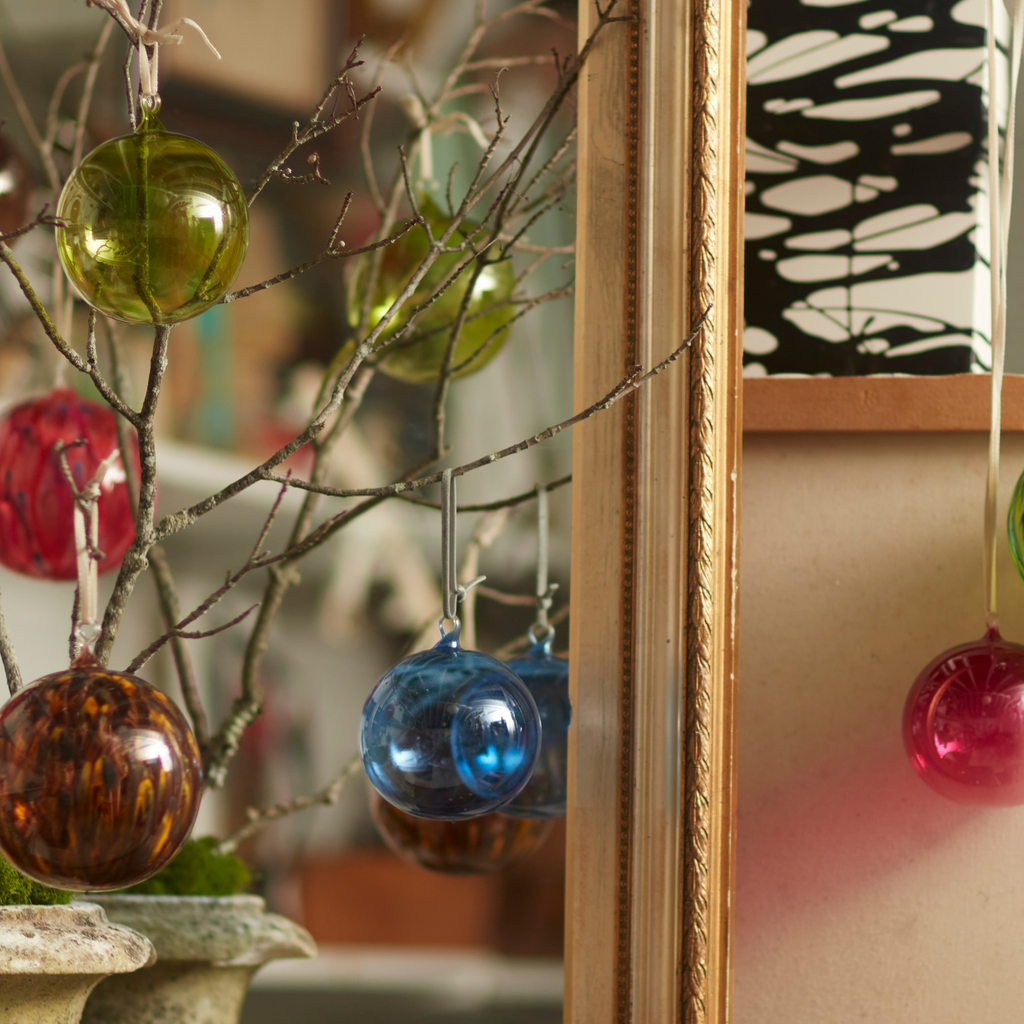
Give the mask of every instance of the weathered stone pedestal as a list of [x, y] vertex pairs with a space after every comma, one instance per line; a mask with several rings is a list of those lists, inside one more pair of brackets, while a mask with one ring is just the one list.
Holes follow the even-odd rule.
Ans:
[[156, 958], [153, 946], [148, 939], [127, 927], [109, 922], [102, 908], [91, 903], [74, 903], [61, 906], [0, 906], [0, 1024], [78, 1024], [87, 998], [96, 985], [108, 976], [126, 974], [154, 963]]
[[249, 982], [259, 967], [272, 959], [315, 956], [316, 945], [307, 931], [284, 917], [266, 913], [264, 901], [260, 897], [97, 896], [109, 918], [145, 934], [156, 948], [157, 962], [134, 975], [107, 979], [96, 988], [86, 1005], [81, 1024], [237, 1024]]

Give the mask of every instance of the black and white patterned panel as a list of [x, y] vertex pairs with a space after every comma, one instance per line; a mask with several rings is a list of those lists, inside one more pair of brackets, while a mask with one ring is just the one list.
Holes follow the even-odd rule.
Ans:
[[[849, 375], [884, 373], [939, 374], [987, 370], [990, 366], [987, 184], [985, 0], [750, 0], [748, 28], [745, 375], [754, 376], [783, 373]], [[1005, 76], [1005, 46], [1000, 46], [1000, 73]], [[997, 26], [997, 39], [1004, 45], [1004, 26]]]

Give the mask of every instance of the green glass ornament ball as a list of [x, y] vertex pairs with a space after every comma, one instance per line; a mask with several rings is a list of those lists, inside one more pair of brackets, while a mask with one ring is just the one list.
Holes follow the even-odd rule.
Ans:
[[156, 114], [159, 104], [144, 112], [137, 132], [104, 143], [85, 157], [69, 178], [59, 198], [57, 216], [63, 225], [56, 228], [58, 252], [64, 270], [83, 299], [102, 313], [125, 322], [137, 324], [171, 324], [195, 317], [222, 299], [240, 269], [249, 242], [246, 198], [235, 175], [213, 151], [195, 139], [165, 131]]
[[[476, 279], [466, 316], [454, 353], [452, 379], [460, 379], [474, 374], [493, 360], [507, 340], [507, 329], [502, 329], [516, 312], [509, 303], [516, 277], [510, 261], [489, 262]], [[471, 263], [445, 292], [420, 315], [410, 331], [390, 347], [379, 368], [390, 377], [413, 383], [433, 383], [438, 379], [452, 331], [474, 272]], [[384, 250], [377, 286], [371, 299], [369, 325], [371, 329], [392, 305], [430, 250], [426, 232], [417, 225]], [[389, 338], [406, 324], [412, 311], [426, 301], [470, 253], [448, 253], [437, 258], [413, 294], [383, 332], [381, 340]], [[359, 267], [350, 284], [349, 317], [353, 326], [357, 326], [366, 292], [362, 282], [369, 268], [368, 260]], [[419, 206], [435, 238], [443, 233], [450, 221], [429, 197], [422, 197]], [[476, 223], [463, 221], [464, 231], [456, 231], [447, 244], [454, 247], [476, 230]]]
[[1020, 576], [1024, 579], [1024, 472], [1015, 485], [1011, 496], [1008, 513], [1007, 526], [1010, 551], [1015, 566]]

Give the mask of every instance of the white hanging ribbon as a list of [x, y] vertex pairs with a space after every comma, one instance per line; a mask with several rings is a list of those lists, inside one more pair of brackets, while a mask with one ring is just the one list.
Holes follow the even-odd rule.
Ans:
[[480, 124], [467, 113], [459, 111], [443, 115], [429, 124], [421, 102], [415, 94], [408, 94], [399, 101], [403, 110], [415, 127], [421, 130], [420, 167], [420, 178], [425, 184], [435, 185], [433, 161], [432, 137], [449, 135], [455, 132], [469, 133], [482, 149], [486, 150], [490, 143]]
[[78, 584], [78, 612], [77, 635], [82, 644], [90, 651], [99, 635], [98, 570], [98, 502], [103, 484], [114, 465], [120, 458], [120, 451], [116, 447], [98, 466], [93, 476], [80, 491], [74, 490], [73, 524], [75, 541]]
[[[190, 18], [182, 17], [166, 28], [149, 28], [135, 17], [125, 0], [89, 0], [89, 5], [104, 9], [133, 32], [138, 50], [141, 94], [145, 97], [157, 96], [158, 87], [159, 46], [170, 44], [180, 45], [184, 37], [176, 31], [185, 24], [197, 31], [205, 44], [217, 59], [221, 59], [221, 55], [198, 24]], [[146, 51], [147, 46], [155, 47], [154, 56], [151, 62]]]
[[1024, 0], [1010, 0], [1012, 8], [1012, 31], [1011, 76], [1002, 175], [999, 166], [999, 127], [997, 114], [998, 74], [996, 59], [996, 17], [995, 0], [987, 0], [988, 95], [988, 143], [989, 177], [992, 358], [989, 460], [986, 484], [984, 525], [984, 565], [986, 612], [986, 628], [998, 630], [996, 578], [998, 476], [999, 472], [1001, 432], [1001, 395], [1005, 356], [1006, 303], [1006, 270], [1012, 190], [1016, 96], [1024, 41]]

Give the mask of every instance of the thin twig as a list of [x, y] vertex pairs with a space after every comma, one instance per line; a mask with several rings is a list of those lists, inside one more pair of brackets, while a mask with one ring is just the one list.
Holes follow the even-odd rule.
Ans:
[[8, 265], [47, 335], [58, 350], [77, 370], [90, 376], [102, 396], [107, 403], [136, 427], [140, 424], [140, 415], [123, 402], [103, 377], [98, 368], [90, 369], [88, 364], [62, 337], [53, 323], [12, 252], [5, 242], [0, 239], [0, 260]]
[[483, 356], [498, 339], [509, 330], [514, 323], [525, 316], [542, 303], [574, 294], [574, 285], [569, 284], [525, 301], [522, 308], [495, 330], [464, 360], [451, 369], [453, 376], [461, 372]]
[[27, 134], [39, 154], [45, 169], [49, 186], [56, 192], [60, 187], [60, 180], [51, 150], [47, 147], [36, 126], [23, 95], [20, 90], [9, 64], [3, 45], [0, 42], [0, 74]]
[[298, 121], [293, 122], [291, 139], [275, 158], [247, 195], [247, 202], [250, 206], [269, 182], [276, 177], [296, 150], [335, 128], [348, 118], [355, 115], [380, 92], [379, 85], [357, 100], [349, 91], [351, 101], [348, 111], [323, 120], [323, 116], [329, 104], [341, 88], [349, 85], [348, 73], [364, 64], [358, 57], [358, 51], [362, 42], [361, 38], [353, 48], [343, 66], [328, 85], [312, 115], [303, 127]]
[[536, 607], [537, 603], [537, 596], [509, 594], [480, 584], [475, 589], [477, 594], [502, 605], [511, 606]]
[[[536, 498], [539, 490], [535, 487], [530, 490], [509, 498], [497, 500], [493, 502], [480, 504], [460, 504], [457, 509], [458, 513], [487, 512], [519, 505]], [[423, 507], [440, 510], [442, 504], [415, 497], [411, 495], [397, 495], [402, 500], [408, 503]], [[546, 490], [550, 492], [572, 482], [572, 475], [568, 474], [544, 486]]]
[[[709, 304], [686, 341], [647, 373], [638, 364], [604, 397], [568, 419], [551, 426], [521, 441], [453, 469], [452, 475], [458, 477], [533, 447], [600, 412], [607, 410], [627, 394], [638, 389], [665, 370], [687, 350], [703, 328], [712, 308]], [[388, 498], [441, 482], [441, 472], [376, 488], [337, 489], [301, 480], [285, 478], [268, 471], [262, 478], [317, 493], [340, 498], [363, 497]]]
[[8, 242], [16, 239], [26, 234], [38, 226], [64, 226], [64, 222], [47, 212], [50, 204], [46, 202], [40, 211], [33, 220], [19, 228], [0, 234], [0, 242]]
[[23, 682], [12, 639], [8, 631], [1, 607], [0, 608], [0, 659], [3, 665], [9, 691], [12, 696], [22, 688]]
[[145, 649], [131, 662], [126, 670], [130, 674], [135, 673], [165, 644], [172, 638], [189, 639], [201, 639], [211, 637], [227, 630], [242, 622], [259, 606], [257, 602], [229, 621], [221, 625], [205, 631], [188, 631], [176, 628], [165, 634], [152, 643]]
[[77, 167], [81, 159], [84, 142], [86, 124], [103, 55], [115, 24], [111, 20], [105, 22], [88, 62], [88, 68], [76, 119], [71, 161], [71, 167]]
[[59, 79], [53, 90], [45, 119], [46, 131], [42, 142], [51, 152], [59, 130], [58, 122], [60, 107], [66, 89], [75, 76], [87, 70], [88, 66], [87, 62], [83, 61], [68, 68]]
[[[517, 638], [493, 652], [493, 656], [498, 660], [505, 661], [529, 647], [532, 642], [528, 636]], [[565, 604], [560, 610], [549, 617], [549, 626], [557, 626], [569, 616], [570, 610], [570, 604]], [[535, 597], [530, 603], [536, 603]]]
[[[208, 721], [200, 695], [194, 667], [185, 639], [190, 638], [188, 634], [172, 627], [181, 618], [180, 605], [177, 590], [166, 554], [161, 545], [155, 545], [148, 551], [148, 561], [152, 572], [163, 621], [168, 631], [161, 640], [169, 642], [183, 699], [201, 754], [204, 754], [209, 737]], [[137, 667], [141, 667], [148, 658], [142, 659], [136, 658], [132, 664], [139, 662]]]
[[[367, 185], [376, 210], [383, 220], [385, 214], [386, 206], [376, 178], [370, 146], [370, 135], [377, 104], [370, 104], [367, 110], [360, 133], [360, 149]], [[381, 88], [381, 81], [386, 67], [404, 43], [404, 39], [400, 39], [388, 49], [381, 59], [371, 85], [371, 92], [378, 93]]]
[[227, 303], [243, 298], [289, 280], [302, 274], [326, 260], [352, 257], [384, 248], [392, 244], [418, 224], [416, 220], [409, 221], [400, 229], [386, 238], [353, 250], [344, 249], [344, 242], [338, 244], [337, 237], [344, 214], [347, 210], [352, 196], [351, 191], [347, 196], [342, 212], [336, 222], [327, 246], [318, 256], [298, 266], [257, 284], [228, 293], [221, 301]]
[[[133, 415], [139, 445], [140, 473], [138, 504], [135, 520], [135, 538], [123, 557], [116, 581], [104, 613], [101, 634], [94, 651], [97, 657], [104, 665], [109, 658], [122, 616], [139, 577], [147, 567], [147, 553], [155, 542], [153, 523], [157, 492], [157, 471], [155, 425], [156, 410], [168, 361], [168, 348], [172, 325], [156, 325], [146, 392], [140, 412]], [[0, 259], [4, 255], [0, 246]]]
[[[195, 639], [214, 635], [242, 621], [258, 604], [253, 606], [225, 626], [204, 632], [188, 632], [184, 628], [206, 614], [248, 573], [267, 564], [262, 558], [264, 542], [275, 520], [288, 487], [282, 486], [266, 518], [248, 559], [241, 569], [227, 575], [224, 583], [189, 614], [182, 617], [176, 595], [169, 601], [167, 610], [173, 616], [169, 619], [167, 631], [148, 646], [131, 662], [128, 672], [137, 671], [167, 643], [176, 639]], [[160, 556], [157, 560], [163, 563], [162, 570], [168, 578], [167, 592], [174, 596], [173, 582], [170, 578], [170, 572], [159, 545], [150, 550], [150, 562], [153, 563], [153, 551], [160, 551]], [[198, 704], [198, 693], [193, 696]]]
[[250, 807], [246, 812], [246, 823], [234, 833], [225, 839], [214, 849], [221, 854], [233, 852], [244, 839], [275, 821], [300, 811], [319, 805], [334, 805], [340, 797], [347, 780], [361, 762], [358, 756], [354, 756], [329, 784], [314, 794], [294, 798], [263, 810]]

